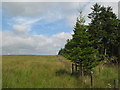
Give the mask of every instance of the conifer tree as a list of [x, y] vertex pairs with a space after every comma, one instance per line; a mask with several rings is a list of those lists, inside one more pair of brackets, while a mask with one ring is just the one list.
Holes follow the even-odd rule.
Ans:
[[88, 30], [91, 35], [92, 35], [91, 39], [94, 40], [95, 40], [95, 42], [93, 46], [96, 48], [98, 48], [100, 53], [106, 55], [110, 57], [110, 56], [117, 55], [118, 51], [117, 51], [119, 43], [118, 39], [120, 35], [119, 22], [120, 22], [117, 18], [117, 16], [113, 12], [111, 7], [105, 7], [97, 4], [97, 3], [91, 8], [92, 10], [92, 11], [89, 15], [88, 17], [91, 19], [91, 23], [89, 25], [89, 30]]
[[99, 53], [98, 55], [98, 50], [93, 47], [92, 46], [94, 42], [94, 40], [91, 40], [89, 39], [91, 36], [87, 31], [88, 26], [84, 25], [85, 21], [83, 17], [82, 18], [82, 13], [80, 13], [80, 15], [77, 19], [76, 24], [74, 28], [74, 32], [73, 37], [71, 40], [67, 40], [67, 44], [66, 44], [64, 49], [65, 51], [62, 55], [69, 59], [74, 63], [78, 64], [79, 65], [81, 70], [80, 71], [82, 70], [82, 72], [84, 71], [88, 72], [92, 70], [92, 68], [93, 68], [97, 65], [99, 64], [99, 60], [100, 58], [98, 57]]

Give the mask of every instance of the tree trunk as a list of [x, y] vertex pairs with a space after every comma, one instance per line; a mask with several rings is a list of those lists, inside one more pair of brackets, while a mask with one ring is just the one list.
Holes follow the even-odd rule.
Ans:
[[114, 88], [118, 88], [118, 80], [114, 80]]
[[80, 64], [79, 75], [82, 81], [82, 84], [84, 84], [84, 71], [83, 66], [84, 65]]
[[74, 74], [74, 64], [72, 62], [72, 74]]
[[104, 55], [106, 55], [107, 49], [105, 47], [104, 51]]
[[75, 64], [75, 70], [77, 73], [77, 64]]
[[113, 55], [110, 56], [114, 56], [114, 49], [112, 44], [112, 50], [111, 54]]
[[91, 83], [91, 88], [94, 88], [94, 81], [93, 76], [93, 72], [91, 72], [91, 81], [90, 79]]
[[82, 65], [81, 77], [82, 79], [82, 84], [84, 84], [84, 70]]
[[81, 78], [82, 74], [82, 65], [80, 64], [79, 68], [80, 66], [79, 71], [79, 75]]

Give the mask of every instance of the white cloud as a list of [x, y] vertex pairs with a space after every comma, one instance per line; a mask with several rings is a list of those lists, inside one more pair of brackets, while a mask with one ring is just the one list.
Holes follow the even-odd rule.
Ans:
[[32, 18], [34, 19], [29, 18], [25, 17], [27, 18], [23, 17], [16, 17], [12, 19], [16, 22], [14, 23], [16, 23], [24, 25], [30, 25], [35, 23], [41, 20], [41, 18]]
[[18, 15], [23, 16], [38, 16], [39, 13], [39, 16], [42, 12], [47, 11], [50, 7], [51, 9], [54, 3], [48, 3], [40, 2], [42, 3], [36, 2], [23, 2], [25, 3], [21, 2], [3, 2], [3, 8], [8, 11], [10, 15], [15, 16], [20, 16]]
[[13, 23], [8, 24], [10, 23], [7, 24], [12, 25], [13, 25], [13, 28], [14, 30], [23, 32], [30, 31], [33, 25], [37, 23], [37, 22], [41, 20], [41, 18], [34, 18], [20, 17], [14, 17], [13, 19], [12, 17]]
[[20, 32], [26, 32], [28, 29], [26, 26], [22, 25], [13, 25], [13, 29]]
[[[33, 3], [29, 2], [19, 3], [21, 2], [14, 3], [16, 2], [12, 3], [8, 2], [9, 3], [3, 3], [3, 8], [9, 12], [9, 16], [10, 14], [12, 16], [14, 21], [15, 21], [12, 25], [13, 25], [13, 29], [18, 32], [12, 32], [8, 30], [4, 31], [3, 30], [2, 36], [3, 34], [2, 42], [3, 40], [3, 47], [2, 45], [3, 50], [3, 54], [11, 53], [16, 54], [14, 53], [21, 54], [19, 53], [25, 54], [23, 53], [31, 54], [29, 53], [36, 54], [56, 54], [56, 51], [57, 53], [59, 49], [65, 45], [67, 39], [71, 38], [71, 34], [69, 33], [62, 32], [49, 37], [42, 35], [32, 35], [25, 33], [18, 33], [21, 32], [25, 32], [31, 29], [31, 27], [39, 21], [45, 21], [45, 23], [49, 23], [53, 22], [57, 20], [64, 19], [69, 26], [73, 27], [74, 24], [79, 13], [78, 10], [82, 10], [83, 11], [83, 15], [85, 15], [86, 21], [87, 22], [86, 25], [89, 21], [89, 19], [87, 17], [88, 13], [92, 12], [91, 11], [90, 7], [96, 2], [89, 3], [84, 1], [89, 1], [87, 0], [83, 1], [85, 2], [67, 3], [51, 3], [47, 2], [47, 3], [40, 2]], [[113, 2], [112, 3], [108, 2], [103, 2], [105, 3], [100, 3], [100, 4], [112, 6], [115, 13], [117, 13], [117, 3]], [[1, 34], [1, 30], [0, 32]]]
[[[14, 20], [16, 20], [16, 22], [24, 24], [29, 24], [33, 25], [32, 24], [37, 22], [41, 20], [43, 20], [47, 23], [49, 23], [53, 22], [57, 20], [64, 19], [69, 26], [73, 27], [73, 26], [75, 23], [76, 19], [78, 15], [81, 10], [83, 11], [83, 15], [85, 15], [86, 23], [86, 24], [90, 21], [87, 17], [88, 15], [91, 11], [91, 6], [97, 2], [98, 2], [103, 5], [108, 6], [108, 5], [113, 7], [113, 11], [117, 14], [118, 14], [118, 6], [117, 2], [104, 2], [106, 1], [102, 2], [102, 1], [100, 2], [95, 0], [92, 2], [91, 0], [87, 0], [83, 2], [60, 2], [62, 3], [55, 2], [49, 3], [51, 2], [23, 2], [25, 3], [21, 2], [4, 2], [3, 4], [3, 8], [8, 11], [10, 15], [14, 17]], [[33, 18], [33, 17], [38, 17], [34, 19]]]
[[52, 38], [56, 39], [57, 38], [66, 39], [71, 38], [71, 33], [69, 33], [61, 32], [61, 33], [53, 35]]
[[118, 7], [118, 17], [120, 20], [120, 2], [119, 0]]
[[42, 35], [35, 35], [25, 34], [27, 33], [23, 34], [19, 34], [15, 32], [12, 32], [8, 30], [4, 31], [2, 33], [3, 38], [2, 36], [2, 47], [3, 51], [2, 49], [3, 54], [9, 54], [7, 53], [12, 54], [57, 54], [55, 53], [59, 51], [62, 46], [63, 48], [65, 44], [67, 39], [71, 38], [71, 34], [70, 33], [66, 33], [64, 32], [56, 34], [50, 37], [49, 37]]

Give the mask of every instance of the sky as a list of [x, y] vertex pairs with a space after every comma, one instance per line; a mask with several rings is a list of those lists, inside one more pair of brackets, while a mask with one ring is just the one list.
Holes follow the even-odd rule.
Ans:
[[103, 2], [98, 2], [103, 0], [84, 0], [74, 2], [70, 0], [69, 2], [56, 2], [55, 0], [51, 0], [51, 2], [49, 2], [45, 0], [45, 2], [34, 2], [37, 0], [17, 0], [17, 2], [14, 0], [4, 0], [0, 5], [1, 6], [0, 10], [1, 16], [0, 21], [2, 21], [0, 25], [0, 33], [1, 37], [0, 38], [0, 42], [2, 42], [2, 44], [0, 44], [0, 50], [2, 51], [0, 54], [18, 54], [47, 55], [56, 55], [61, 48], [63, 48], [66, 43], [66, 40], [72, 38], [73, 30], [76, 20], [79, 14], [79, 11], [82, 11], [85, 19], [85, 24], [89, 24], [91, 22], [90, 21], [87, 17], [91, 10], [92, 5], [96, 3], [97, 2], [102, 5], [106, 6], [110, 6], [113, 8], [113, 12], [117, 14], [118, 16], [118, 0], [112, 2], [108, 0]]

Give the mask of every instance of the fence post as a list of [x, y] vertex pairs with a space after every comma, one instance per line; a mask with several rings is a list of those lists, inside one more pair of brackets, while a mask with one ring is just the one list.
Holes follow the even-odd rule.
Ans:
[[114, 80], [114, 88], [118, 88], [118, 80]]
[[90, 78], [91, 88], [95, 87], [94, 86], [94, 81], [93, 76], [93, 72], [91, 70]]

